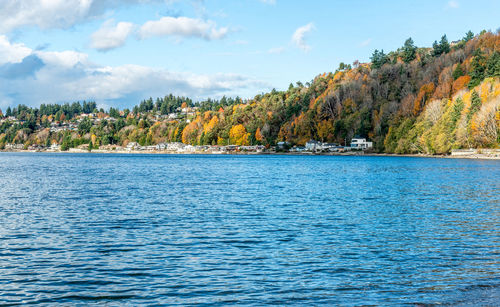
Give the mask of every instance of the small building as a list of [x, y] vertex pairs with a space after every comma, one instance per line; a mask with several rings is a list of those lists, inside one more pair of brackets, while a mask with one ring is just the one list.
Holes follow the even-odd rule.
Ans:
[[178, 142], [174, 142], [172, 143], [168, 143], [166, 149], [166, 150], [170, 151], [174, 151], [175, 152], [183, 150], [186, 145], [182, 143]]
[[317, 150], [321, 150], [321, 142], [320, 142], [313, 140], [308, 140], [310, 141], [306, 142], [305, 147], [307, 151], [311, 151], [313, 152]]
[[161, 151], [162, 151], [166, 150], [167, 146], [168, 145], [164, 143], [160, 143], [156, 145], [156, 150]]
[[136, 142], [129, 142], [126, 147], [126, 150], [131, 151], [129, 150], [138, 149], [136, 148], [140, 145]]
[[365, 138], [356, 137], [351, 140], [351, 149], [359, 149], [363, 150], [373, 148], [373, 144], [372, 142], [368, 142]]
[[50, 150], [55, 151], [59, 151], [61, 147], [60, 146], [59, 144], [55, 143], [53, 143], [52, 145], [51, 143]]

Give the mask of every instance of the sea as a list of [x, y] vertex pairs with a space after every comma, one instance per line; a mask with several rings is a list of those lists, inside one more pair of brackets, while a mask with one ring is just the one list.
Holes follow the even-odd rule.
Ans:
[[260, 306], [264, 305], [295, 306], [335, 305], [340, 306], [500, 306], [500, 161], [486, 160], [370, 156], [220, 155], [84, 154], [57, 153], [0, 153], [0, 305], [129, 306]]

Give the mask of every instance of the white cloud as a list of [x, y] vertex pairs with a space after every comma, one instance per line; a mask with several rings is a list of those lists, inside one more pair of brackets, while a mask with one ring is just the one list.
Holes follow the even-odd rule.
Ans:
[[139, 36], [142, 38], [149, 38], [155, 36], [166, 36], [189, 37], [196, 37], [208, 40], [222, 39], [228, 34], [228, 28], [224, 27], [217, 28], [215, 22], [211, 21], [207, 21], [185, 17], [162, 17], [161, 19], [154, 21], [148, 21], [139, 29]]
[[6, 33], [18, 28], [26, 26], [36, 26], [42, 29], [61, 28], [68, 28], [74, 25], [102, 16], [107, 10], [121, 7], [121, 6], [155, 2], [166, 2], [166, 0], [1, 0], [0, 19], [0, 33]]
[[31, 54], [31, 49], [27, 47], [22, 44], [14, 43], [9, 42], [9, 41], [5, 35], [0, 35], [0, 64], [11, 63], [18, 63], [22, 61], [25, 57]]
[[451, 1], [448, 1], [447, 7], [450, 8], [455, 9], [460, 7], [458, 6], [460, 6], [458, 2], [454, 0], [449, 0]]
[[123, 46], [126, 40], [131, 33], [134, 27], [133, 23], [125, 22], [119, 22], [116, 26], [113, 20], [107, 20], [102, 26], [102, 27], [91, 35], [91, 47], [96, 49], [100, 51], [106, 51]]
[[[72, 51], [50, 52], [39, 50], [33, 50], [22, 44], [12, 44], [4, 37], [0, 35], [0, 58], [9, 61], [0, 65], [0, 84], [0, 106], [4, 107], [10, 105], [20, 103], [36, 106], [42, 103], [51, 103], [94, 99], [97, 103], [118, 106], [131, 106], [145, 97], [160, 96], [170, 93], [187, 96], [197, 99], [204, 97], [220, 97], [224, 95], [232, 95], [249, 96], [271, 87], [263, 82], [245, 76], [234, 74], [222, 74], [204, 75], [185, 72], [173, 72], [168, 70], [136, 65], [103, 66], [90, 62], [87, 54]], [[19, 66], [12, 69], [13, 63], [22, 63], [17, 65], [24, 65], [20, 75]], [[17, 73], [17, 77], [10, 77], [8, 73]], [[24, 61], [27, 57], [31, 61]]]
[[306, 43], [306, 37], [309, 33], [310, 32], [315, 29], [313, 22], [308, 24], [300, 27], [296, 30], [292, 36], [292, 43], [296, 45], [299, 48], [306, 52], [310, 51], [311, 47]]

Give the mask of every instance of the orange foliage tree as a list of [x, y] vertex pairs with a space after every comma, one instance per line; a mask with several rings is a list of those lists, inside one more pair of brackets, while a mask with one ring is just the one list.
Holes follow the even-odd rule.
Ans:
[[420, 89], [416, 99], [415, 98], [414, 105], [414, 110], [413, 110], [415, 115], [418, 115], [422, 110], [426, 100], [431, 96], [435, 89], [435, 86], [433, 82], [429, 82], [429, 83], [423, 85]]
[[461, 76], [454, 81], [452, 86], [453, 92], [454, 93], [466, 87], [467, 85], [470, 81], [470, 76], [466, 75], [465, 76]]

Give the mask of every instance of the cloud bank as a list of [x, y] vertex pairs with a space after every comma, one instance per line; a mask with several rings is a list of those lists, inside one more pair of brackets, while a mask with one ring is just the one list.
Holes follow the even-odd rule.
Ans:
[[94, 100], [99, 103], [120, 106], [130, 106], [137, 103], [139, 99], [152, 96], [162, 96], [170, 93], [192, 97], [196, 99], [207, 97], [219, 97], [223, 95], [234, 95], [244, 92], [256, 92], [264, 88], [271, 88], [267, 84], [241, 75], [233, 74], [221, 74], [207, 75], [179, 72], [173, 72], [168, 70], [137, 65], [105, 66], [98, 65], [89, 61], [87, 54], [73, 51], [51, 52], [40, 50], [33, 50], [22, 44], [12, 43], [4, 36], [0, 36], [0, 108], [12, 105], [22, 104], [37, 106], [42, 103], [58, 103], [79, 100]]

